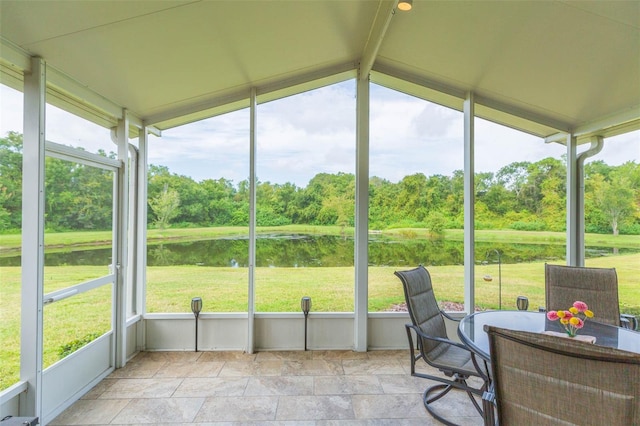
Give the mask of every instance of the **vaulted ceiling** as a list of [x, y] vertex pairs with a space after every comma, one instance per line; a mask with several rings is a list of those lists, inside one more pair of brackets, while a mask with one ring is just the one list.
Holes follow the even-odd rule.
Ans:
[[410, 12], [396, 11], [397, 0], [305, 1], [16, 1], [0, 1], [0, 72], [3, 83], [20, 88], [22, 72], [29, 72], [30, 56], [42, 57], [48, 65], [50, 101], [106, 126], [124, 107], [142, 122], [163, 129], [249, 105], [252, 87], [262, 102], [349, 78], [371, 76], [371, 81], [460, 110], [467, 92], [474, 92], [478, 115], [546, 138], [569, 130], [583, 136], [595, 132], [611, 135], [640, 128], [640, 1], [415, 1]]

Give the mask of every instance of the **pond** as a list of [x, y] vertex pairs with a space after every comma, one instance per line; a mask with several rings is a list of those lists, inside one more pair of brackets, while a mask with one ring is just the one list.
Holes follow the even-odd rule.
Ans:
[[[329, 267], [350, 266], [354, 264], [354, 239], [347, 237], [292, 234], [258, 235], [256, 251], [256, 262], [258, 267]], [[186, 242], [161, 243], [148, 246], [148, 266], [193, 265], [224, 267], [248, 267], [248, 238], [233, 237]], [[463, 242], [459, 241], [400, 238], [392, 238], [374, 234], [369, 236], [369, 265], [374, 266], [401, 266], [422, 264], [426, 266], [463, 265]], [[476, 262], [497, 263], [496, 250], [500, 252], [501, 262], [505, 264], [538, 261], [557, 261], [565, 258], [565, 245], [537, 244], [501, 244], [476, 242]], [[103, 265], [111, 263], [111, 249], [85, 249], [49, 252], [45, 253], [45, 264], [49, 266], [72, 265]], [[632, 253], [638, 250], [587, 247], [587, 257], [594, 257], [614, 253]], [[20, 256], [0, 258], [0, 266], [20, 266]]]

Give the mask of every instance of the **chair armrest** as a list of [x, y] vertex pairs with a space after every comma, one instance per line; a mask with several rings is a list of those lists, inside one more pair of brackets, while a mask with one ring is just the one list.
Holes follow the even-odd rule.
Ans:
[[452, 321], [456, 322], [460, 322], [460, 319], [455, 318], [451, 316], [444, 311], [440, 310], [441, 315], [442, 315], [446, 318]]
[[428, 335], [423, 332], [417, 326], [410, 324], [405, 324], [405, 327], [413, 329], [416, 334], [422, 338], [447, 344], [458, 347], [472, 353], [469, 348], [462, 344], [451, 340], [447, 338], [442, 338]]

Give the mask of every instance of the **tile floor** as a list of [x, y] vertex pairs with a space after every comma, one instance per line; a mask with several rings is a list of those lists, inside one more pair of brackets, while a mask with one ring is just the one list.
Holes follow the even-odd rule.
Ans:
[[[179, 425], [440, 425], [424, 409], [421, 396], [429, 381], [409, 376], [409, 351], [374, 351], [363, 353], [348, 351], [300, 351], [296, 352], [261, 352], [251, 355], [239, 352], [144, 352], [137, 355], [123, 368], [115, 371], [50, 423], [50, 425], [141, 425], [158, 424]], [[472, 406], [465, 393], [453, 391], [437, 403], [441, 414], [461, 425], [482, 425], [482, 419]]]

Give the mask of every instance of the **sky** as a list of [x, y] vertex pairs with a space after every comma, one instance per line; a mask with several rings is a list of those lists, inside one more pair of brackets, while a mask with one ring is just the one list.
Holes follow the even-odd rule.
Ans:
[[[259, 105], [257, 113], [257, 176], [260, 181], [282, 184], [289, 182], [303, 188], [316, 173], [355, 173], [355, 81], [342, 83]], [[370, 175], [397, 182], [405, 176], [416, 173], [450, 175], [453, 171], [463, 169], [463, 113], [372, 84], [370, 114]], [[168, 167], [170, 172], [191, 177], [197, 180], [226, 178], [235, 184], [249, 177], [249, 110], [245, 109], [187, 125], [163, 131], [162, 137], [150, 137], [149, 163]], [[475, 172], [495, 172], [512, 162], [521, 161], [535, 162], [547, 157], [560, 158], [567, 150], [560, 144], [545, 144], [542, 139], [480, 119], [476, 119], [475, 132]], [[91, 152], [116, 150], [108, 130], [78, 118], [52, 106], [47, 106], [47, 140], [67, 145], [80, 146]], [[632, 160], [640, 164], [640, 130], [606, 140], [604, 149], [591, 160], [601, 160], [610, 165], [618, 165]], [[21, 93], [0, 84], [0, 135], [5, 136], [9, 130], [22, 132], [22, 106]], [[589, 147], [579, 147], [579, 152]]]

